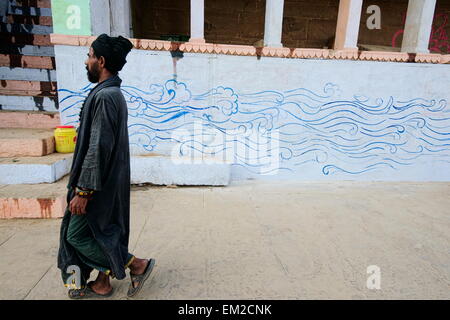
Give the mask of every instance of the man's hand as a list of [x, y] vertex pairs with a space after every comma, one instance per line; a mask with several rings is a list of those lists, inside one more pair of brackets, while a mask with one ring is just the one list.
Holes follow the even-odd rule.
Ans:
[[81, 215], [86, 214], [86, 207], [89, 200], [88, 198], [84, 198], [79, 196], [75, 196], [70, 202], [69, 207], [70, 212], [73, 214], [77, 215]]

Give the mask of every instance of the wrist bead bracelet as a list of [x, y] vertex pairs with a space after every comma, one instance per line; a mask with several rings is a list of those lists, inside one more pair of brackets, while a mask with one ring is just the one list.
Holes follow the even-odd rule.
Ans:
[[76, 191], [76, 195], [83, 198], [89, 198], [93, 195], [94, 191], [89, 191], [81, 190], [77, 189]]

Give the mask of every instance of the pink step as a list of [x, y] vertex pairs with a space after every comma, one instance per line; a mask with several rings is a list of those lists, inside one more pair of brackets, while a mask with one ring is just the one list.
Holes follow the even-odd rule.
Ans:
[[55, 183], [49, 184], [44, 183], [35, 185], [0, 185], [0, 219], [27, 218], [36, 218], [40, 219], [53, 218], [61, 218], [64, 214], [67, 205], [66, 200], [66, 188], [68, 176]]
[[53, 112], [31, 111], [10, 111], [2, 110], [0, 113], [0, 128], [24, 128], [47, 129], [53, 129], [60, 125], [60, 117], [59, 112]]
[[0, 198], [0, 219], [27, 218], [61, 218], [64, 214], [66, 204], [64, 195], [60, 197], [44, 198], [31, 199], [27, 198]]
[[13, 128], [0, 128], [0, 157], [37, 157], [47, 155], [55, 152], [55, 144], [54, 133], [52, 129], [35, 129]]

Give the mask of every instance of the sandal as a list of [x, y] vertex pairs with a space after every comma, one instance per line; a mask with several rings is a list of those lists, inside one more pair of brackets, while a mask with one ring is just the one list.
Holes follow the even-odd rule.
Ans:
[[90, 286], [93, 282], [92, 281], [87, 284], [85, 288], [79, 289], [69, 289], [68, 294], [69, 298], [74, 299], [96, 298], [105, 298], [109, 297], [113, 294], [114, 288], [111, 289], [109, 293], [103, 294], [96, 293]]
[[[132, 297], [136, 295], [141, 289], [151, 273], [154, 267], [155, 263], [155, 259], [150, 258], [148, 262], [147, 266], [142, 275], [134, 275], [130, 272], [131, 283], [128, 290], [127, 295], [128, 297]], [[134, 282], [138, 282], [138, 286], [134, 287]]]

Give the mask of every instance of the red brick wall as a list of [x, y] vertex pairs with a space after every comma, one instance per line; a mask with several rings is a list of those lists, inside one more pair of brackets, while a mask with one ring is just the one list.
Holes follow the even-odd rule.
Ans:
[[[253, 45], [264, 38], [265, 0], [205, 0], [205, 38], [207, 42], [215, 43]], [[284, 11], [282, 43], [285, 47], [306, 48], [331, 48], [333, 44], [337, 21], [339, 4], [339, 0], [285, 0]], [[161, 35], [174, 34], [185, 35], [188, 39], [190, 32], [190, 0], [132, 0], [133, 26], [136, 38], [161, 39]], [[400, 48], [408, 0], [364, 0], [360, 27], [359, 44], [368, 44], [386, 46], [392, 46], [393, 42]], [[434, 34], [431, 45], [434, 52], [450, 53], [450, 0], [438, 0], [434, 25]], [[369, 5], [378, 5], [381, 9], [381, 29], [368, 30], [366, 23], [370, 15], [366, 13]]]
[[170, 34], [179, 34], [189, 36], [190, 32], [190, 0], [131, 0], [132, 20], [134, 36], [136, 38], [149, 39], [161, 39], [161, 35]]
[[[265, 6], [265, 0], [205, 0], [205, 38], [207, 42], [216, 43], [252, 45], [264, 37]], [[336, 25], [339, 0], [285, 0], [282, 43], [286, 46], [293, 47], [321, 47], [326, 46], [330, 38], [334, 36]], [[190, 32], [190, 0], [154, 0], [150, 1], [132, 0], [133, 24], [134, 33], [136, 38], [160, 39], [162, 34], [180, 34], [189, 36]]]
[[214, 43], [235, 44], [252, 45], [263, 38], [264, 31], [265, 11], [265, 0], [207, 0], [205, 3], [205, 38], [207, 42]]
[[330, 47], [330, 42], [332, 43], [334, 38], [337, 22], [339, 4], [339, 0], [285, 0], [284, 12], [282, 44], [287, 47], [319, 48]]
[[[216, 43], [239, 44], [252, 44], [258, 40], [262, 39], [264, 31], [265, 7], [265, 0], [205, 0], [205, 23], [204, 28], [205, 38], [207, 42]], [[138, 0], [131, 0], [134, 37], [138, 38], [153, 39], [161, 39], [161, 35], [174, 34], [184, 35], [189, 38], [190, 32], [190, 0], [154, 0], [150, 1]]]

